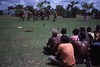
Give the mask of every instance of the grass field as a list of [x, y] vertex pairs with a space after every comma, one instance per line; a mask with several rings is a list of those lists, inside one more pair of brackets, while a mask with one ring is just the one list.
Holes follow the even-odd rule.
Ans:
[[[51, 18], [48, 22], [47, 20], [41, 21], [36, 21], [34, 22], [25, 20], [25, 21], [20, 20], [18, 17], [6, 16], [0, 16], [0, 67], [56, 67], [58, 66], [53, 66], [49, 64], [50, 61], [48, 60], [48, 56], [43, 54], [43, 46], [45, 46], [48, 40], [48, 39], [51, 35], [51, 30], [54, 28], [58, 28], [60, 33], [61, 28], [64, 27], [67, 29], [68, 33], [68, 35], [72, 36], [72, 30], [75, 28], [79, 28], [83, 26], [85, 27], [85, 28], [89, 26], [93, 28], [91, 29], [94, 30], [94, 26], [98, 24], [100, 24], [100, 19], [91, 19], [90, 17], [88, 21], [84, 21], [82, 16], [78, 16], [77, 18], [64, 18], [58, 17], [58, 20], [55, 22], [51, 21], [53, 20]], [[86, 65], [85, 64], [81, 64], [79, 65], [75, 65], [75, 67], [86, 67]], [[26, 30], [29, 29], [33, 31], [31, 32], [24, 32], [22, 31]], [[23, 28], [18, 28], [16, 27], [20, 26]]]

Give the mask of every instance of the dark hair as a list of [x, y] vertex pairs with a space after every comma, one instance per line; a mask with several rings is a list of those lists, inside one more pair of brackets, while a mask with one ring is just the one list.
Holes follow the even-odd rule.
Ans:
[[91, 32], [91, 27], [87, 27], [87, 32]]
[[100, 25], [96, 25], [96, 30], [94, 31], [99, 31], [100, 29]]
[[62, 28], [61, 30], [61, 34], [66, 34], [67, 32], [66, 28]]
[[69, 43], [70, 41], [70, 37], [69, 37], [66, 35], [62, 35], [61, 38], [61, 42], [64, 43]]
[[57, 36], [57, 32], [52, 32], [52, 36], [55, 37]]
[[80, 32], [79, 37], [80, 42], [81, 41], [85, 39], [86, 37], [86, 33], [84, 32]]
[[80, 27], [80, 32], [86, 32], [84, 27]]
[[79, 29], [75, 28], [72, 33], [75, 35], [78, 35], [79, 33]]

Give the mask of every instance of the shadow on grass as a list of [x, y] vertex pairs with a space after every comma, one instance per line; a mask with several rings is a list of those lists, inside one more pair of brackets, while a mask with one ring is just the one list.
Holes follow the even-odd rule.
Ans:
[[60, 67], [60, 66], [51, 62], [47, 62], [49, 63], [46, 63], [46, 65], [54, 66], [59, 67]]
[[32, 30], [28, 29], [26, 30], [22, 31], [24, 32], [32, 32]]
[[42, 53], [45, 55], [49, 55], [47, 56], [52, 55], [46, 52], [47, 51], [42, 51]]

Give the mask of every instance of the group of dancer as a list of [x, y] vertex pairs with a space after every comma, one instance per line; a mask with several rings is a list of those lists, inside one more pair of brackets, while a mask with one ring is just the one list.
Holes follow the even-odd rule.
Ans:
[[[49, 20], [50, 18], [50, 13], [51, 15], [50, 11], [37, 10], [33, 10], [31, 11], [27, 10], [25, 14], [25, 11], [22, 10], [22, 12], [21, 10], [19, 16], [21, 20], [22, 18], [23, 22], [26, 16], [27, 18], [27, 20], [30, 21], [32, 17], [32, 21], [45, 20], [43, 19]], [[57, 19], [57, 14], [55, 10], [53, 13], [53, 21], [56, 21]]]
[[58, 30], [57, 29], [53, 29], [52, 31], [52, 35], [49, 39], [46, 46], [43, 47], [43, 49], [45, 53], [50, 55], [48, 59], [52, 62], [51, 63], [58, 65], [62, 67], [74, 67], [75, 64], [85, 63], [88, 66], [86, 67], [91, 67], [93, 65], [98, 65], [96, 66], [100, 65], [100, 52], [99, 54], [100, 50], [100, 25], [96, 25], [95, 29], [96, 30], [92, 31], [91, 27], [87, 27], [87, 29], [83, 28], [85, 27], [80, 27], [79, 29], [75, 28], [72, 32], [73, 34], [74, 35], [70, 36], [67, 34], [67, 30], [66, 28], [62, 28], [61, 30], [61, 34], [58, 34]]

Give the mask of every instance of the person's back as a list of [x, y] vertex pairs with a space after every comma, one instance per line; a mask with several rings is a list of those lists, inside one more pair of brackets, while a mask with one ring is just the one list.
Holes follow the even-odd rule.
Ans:
[[82, 41], [84, 42], [79, 41], [75, 41], [77, 42], [74, 42], [74, 47], [75, 53], [75, 57], [79, 59], [85, 59], [87, 57], [88, 51], [88, 49], [89, 45], [88, 47], [89, 43], [86, 41]]
[[60, 43], [60, 39], [61, 38], [57, 37], [58, 32], [57, 34], [57, 29], [53, 29], [52, 31], [52, 35], [49, 39], [46, 45], [48, 45], [42, 48], [49, 54], [55, 54], [56, 50], [57, 52], [58, 46]]
[[61, 57], [63, 61], [65, 64], [65, 66], [73, 66], [75, 64], [74, 51], [73, 47], [71, 43], [63, 43], [59, 45], [58, 49], [61, 54]]
[[72, 42], [74, 49], [75, 53], [75, 57], [79, 59], [85, 59], [87, 57], [89, 45], [88, 41], [85, 40], [86, 36], [87, 35], [83, 32], [81, 32], [79, 36], [79, 41], [72, 41]]
[[64, 35], [62, 35], [61, 38], [61, 42], [63, 42], [59, 45], [58, 50], [58, 54], [59, 52], [61, 56], [60, 57], [62, 60], [64, 64], [64, 67], [73, 67], [75, 63], [74, 52], [74, 50], [72, 44], [70, 42], [70, 38], [68, 36]]
[[61, 38], [61, 43], [58, 47], [58, 50], [56, 56], [51, 56], [53, 55], [49, 56], [49, 60], [53, 63], [61, 66], [62, 67], [74, 67], [75, 63], [74, 50], [72, 44], [70, 42], [70, 38], [68, 36], [64, 35], [62, 35]]
[[56, 52], [57, 50], [57, 48], [60, 43], [60, 38], [56, 37], [51, 37], [49, 40], [49, 45], [52, 51]]

